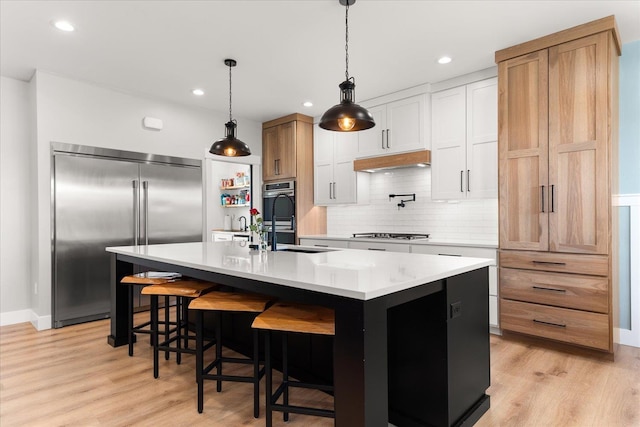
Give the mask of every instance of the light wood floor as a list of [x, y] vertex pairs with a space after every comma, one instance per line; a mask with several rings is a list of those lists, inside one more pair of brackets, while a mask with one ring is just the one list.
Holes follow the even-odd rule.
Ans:
[[[258, 420], [252, 418], [251, 385], [238, 383], [224, 383], [222, 393], [216, 393], [214, 382], [206, 382], [204, 414], [197, 414], [193, 356], [184, 356], [181, 366], [161, 358], [160, 379], [153, 380], [151, 354], [147, 336], [141, 336], [133, 357], [128, 357], [126, 346], [113, 349], [106, 343], [110, 322], [106, 320], [52, 330], [37, 332], [29, 323], [0, 327], [0, 426], [108, 426], [143, 425], [166, 426], [264, 426], [264, 412]], [[640, 426], [640, 349], [621, 346], [614, 362], [598, 355], [562, 347], [536, 344], [528, 340], [491, 336], [491, 407], [476, 426], [595, 426], [599, 427]], [[326, 426], [334, 425], [332, 420], [292, 414], [289, 424], [282, 423], [280, 414], [275, 414], [275, 425]], [[298, 402], [319, 401], [325, 404], [331, 403], [331, 398], [321, 393], [295, 390]]]

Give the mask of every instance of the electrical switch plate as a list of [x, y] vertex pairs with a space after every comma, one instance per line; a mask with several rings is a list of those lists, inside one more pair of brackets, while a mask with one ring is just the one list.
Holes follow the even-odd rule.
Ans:
[[450, 306], [450, 318], [452, 319], [461, 316], [461, 301], [457, 301], [459, 302], [452, 303]]

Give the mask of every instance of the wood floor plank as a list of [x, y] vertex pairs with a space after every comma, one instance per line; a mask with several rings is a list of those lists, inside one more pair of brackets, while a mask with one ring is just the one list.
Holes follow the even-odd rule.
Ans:
[[[204, 414], [198, 414], [196, 407], [195, 358], [186, 354], [181, 365], [176, 365], [174, 355], [169, 362], [160, 357], [160, 378], [154, 379], [152, 373], [152, 352], [147, 335], [140, 336], [133, 357], [128, 357], [126, 345], [115, 349], [107, 344], [109, 320], [38, 332], [29, 323], [0, 327], [0, 425], [4, 427], [21, 426], [117, 426], [143, 425], [166, 426], [264, 426], [264, 405], [259, 419], [253, 419], [251, 385], [242, 383], [223, 383], [223, 393], [215, 392], [215, 382], [205, 381]], [[604, 355], [512, 336], [506, 337], [491, 336], [491, 409], [476, 423], [478, 427], [495, 426], [532, 427], [549, 426], [640, 427], [640, 348], [620, 346], [614, 362]], [[334, 425], [332, 420], [292, 414], [288, 425], [277, 412], [274, 416], [274, 426], [324, 427]], [[296, 389], [292, 393], [292, 401], [301, 404], [315, 403], [327, 408], [333, 399], [322, 392]], [[250, 366], [228, 366], [228, 374], [249, 373]]]

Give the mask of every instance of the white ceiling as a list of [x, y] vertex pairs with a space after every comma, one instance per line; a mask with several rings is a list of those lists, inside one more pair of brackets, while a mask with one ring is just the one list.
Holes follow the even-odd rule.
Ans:
[[[294, 112], [316, 116], [339, 101], [338, 85], [344, 78], [344, 8], [337, 0], [249, 1], [87, 1], [38, 1], [0, 0], [0, 72], [4, 76], [28, 81], [37, 69], [145, 96], [228, 112], [228, 69], [222, 61], [229, 56], [239, 62], [233, 70], [233, 116], [263, 121]], [[493, 66], [494, 51], [609, 15], [615, 14], [623, 43], [640, 39], [640, 0], [612, 1], [512, 1], [443, 1], [359, 0], [349, 11], [350, 43], [350, 74], [357, 79], [356, 100], [361, 101], [417, 85], [435, 82]], [[56, 19], [70, 20], [78, 30], [72, 33], [62, 33], [49, 24]], [[437, 58], [445, 54], [454, 58], [449, 65], [438, 65]], [[205, 89], [205, 97], [195, 97], [190, 91], [196, 87]], [[300, 105], [307, 100], [314, 101], [311, 109]]]

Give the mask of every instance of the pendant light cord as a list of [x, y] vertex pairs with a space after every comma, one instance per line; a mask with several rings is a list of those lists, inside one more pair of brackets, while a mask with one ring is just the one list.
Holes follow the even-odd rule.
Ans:
[[349, 71], [348, 73], [349, 62], [348, 43], [349, 41], [348, 22], [349, 1], [348, 0], [346, 5], [345, 22], [345, 29], [346, 27], [345, 36], [345, 62], [346, 68], [345, 72], [346, 80], [347, 82], [349, 79]]
[[231, 75], [232, 71], [232, 66], [230, 63], [229, 68], [229, 120], [231, 123], [232, 119], [232, 87], [231, 89], [232, 82]]

